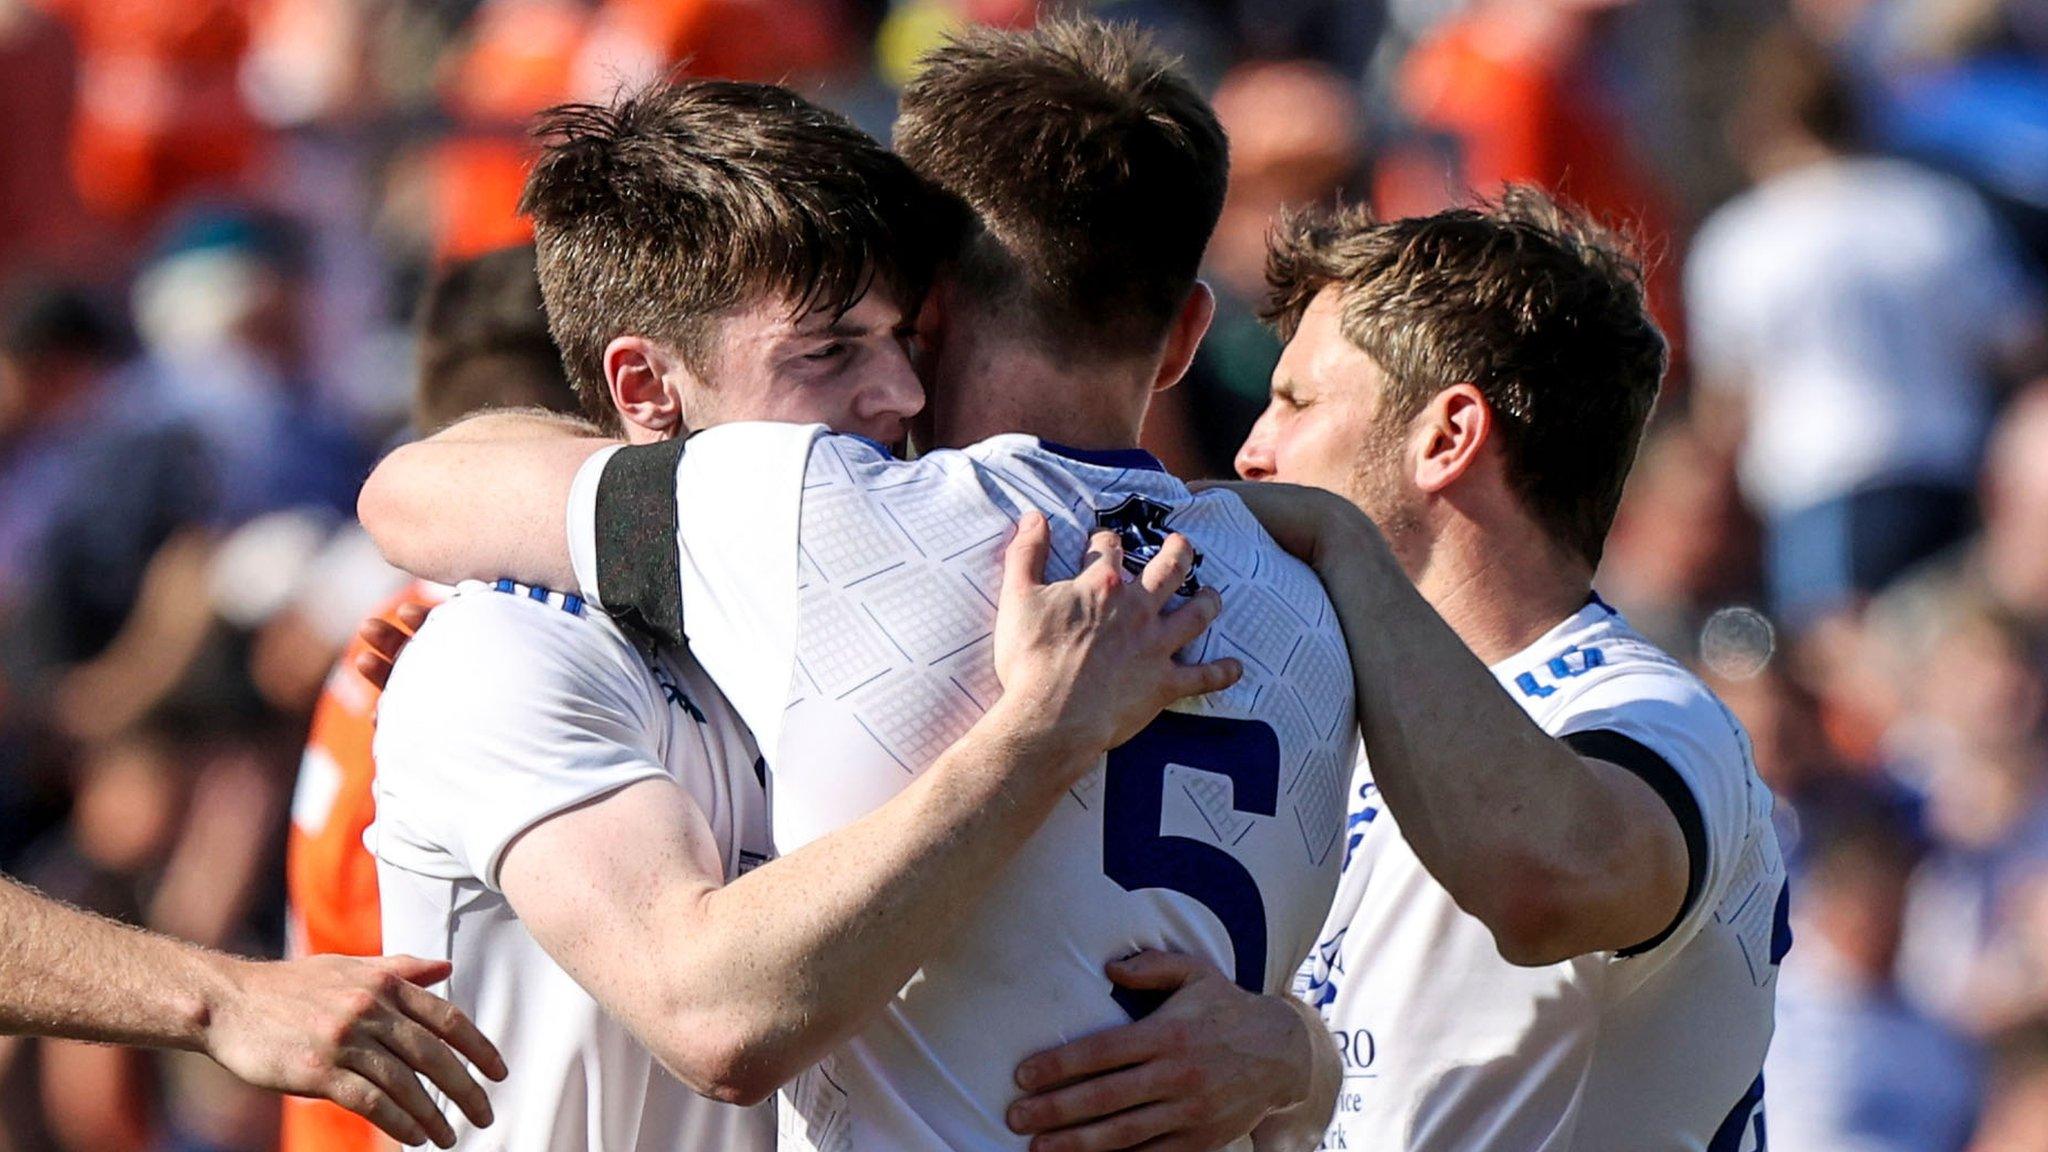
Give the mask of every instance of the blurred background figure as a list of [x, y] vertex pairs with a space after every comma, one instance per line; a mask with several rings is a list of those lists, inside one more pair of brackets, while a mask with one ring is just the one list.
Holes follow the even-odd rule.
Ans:
[[1977, 1134], [1968, 1152], [2048, 1152], [2048, 1027], [2036, 1021], [1999, 1038], [1994, 1052], [1988, 1098]]
[[1624, 98], [1613, 70], [1628, 59], [1620, 29], [1636, 0], [1476, 0], [1426, 31], [1395, 71], [1395, 100], [1408, 132], [1405, 146], [1394, 151], [1379, 176], [1376, 190], [1385, 210], [1397, 216], [1434, 211], [1463, 196], [1496, 194], [1509, 183], [1533, 184], [1560, 192], [1604, 221], [1648, 240], [1651, 310], [1668, 334], [1680, 336], [1675, 262], [1664, 258], [1663, 245], [1673, 226], [1673, 212], [1656, 171], [1640, 159], [1620, 106]]
[[1764, 1072], [1769, 1093], [1769, 1137], [1781, 1146], [1854, 1152], [1962, 1152], [1973, 1129], [1980, 1097], [1978, 1055], [1971, 1045], [1906, 1003], [1894, 978], [1907, 887], [1914, 863], [1913, 833], [1888, 806], [1867, 798], [1842, 801], [1822, 818], [1802, 825], [1804, 862], [1794, 922], [1795, 948], [1780, 970], [1778, 1024]]
[[1299, 61], [1243, 63], [1224, 76], [1213, 97], [1215, 110], [1232, 142], [1232, 163], [1224, 207], [1206, 256], [1203, 274], [1218, 299], [1216, 316], [1187, 376], [1173, 389], [1159, 396], [1148, 416], [1144, 443], [1180, 476], [1229, 477], [1233, 458], [1263, 407], [1281, 345], [1257, 316], [1265, 295], [1266, 234], [1280, 212], [1313, 205], [1360, 190], [1366, 163], [1364, 108], [1353, 86], [1326, 64]]
[[1753, 186], [1701, 227], [1686, 278], [1694, 354], [1716, 434], [1739, 440], [1743, 490], [1765, 518], [1771, 605], [1784, 619], [1803, 626], [1872, 592], [1969, 530], [1974, 469], [2001, 376], [2032, 349], [2041, 332], [2041, 295], [1982, 199], [1961, 182], [1901, 160], [1866, 153], [1854, 97], [1820, 47], [1789, 30], [1768, 36], [1751, 61], [1746, 95], [1731, 118], [1731, 141]]
[[[2035, 0], [770, 0], [0, 0], [0, 119], [11, 145], [0, 178], [0, 867], [95, 909], [241, 952], [374, 951], [375, 897], [359, 866], [370, 695], [342, 654], [360, 616], [431, 593], [399, 583], [351, 528], [355, 488], [372, 458], [397, 438], [487, 404], [568, 404], [540, 319], [517, 201], [534, 111], [669, 71], [786, 81], [885, 137], [915, 57], [964, 22], [1026, 26], [1057, 6], [1147, 23], [1187, 58], [1233, 138], [1229, 199], [1204, 267], [1220, 309], [1192, 372], [1155, 407], [1146, 444], [1185, 475], [1222, 475], [1265, 398], [1278, 347], [1259, 322], [1267, 230], [1285, 208], [1350, 196], [1397, 216], [1532, 181], [1641, 236], [1658, 314], [1679, 352], [1597, 581], [1605, 598], [1706, 673], [1749, 730], [1797, 878], [1770, 1136], [1780, 1152], [1873, 1146], [2048, 1151], [2048, 547], [2048, 389], [2041, 360], [2048, 225], [2048, 9]], [[0, 1152], [271, 1149], [278, 1107], [185, 1058], [0, 1040]], [[291, 1149], [325, 1149], [320, 1123], [294, 1110]]]

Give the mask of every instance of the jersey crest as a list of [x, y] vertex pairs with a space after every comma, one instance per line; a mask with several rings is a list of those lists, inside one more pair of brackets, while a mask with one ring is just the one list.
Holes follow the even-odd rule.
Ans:
[[[1173, 511], [1167, 505], [1138, 494], [1129, 494], [1111, 508], [1096, 510], [1096, 527], [1116, 533], [1124, 552], [1123, 568], [1134, 575], [1141, 575], [1149, 562], [1159, 554], [1170, 532], [1164, 523]], [[1190, 573], [1177, 591], [1181, 597], [1193, 596], [1201, 587], [1199, 572], [1203, 558], [1197, 549]]]

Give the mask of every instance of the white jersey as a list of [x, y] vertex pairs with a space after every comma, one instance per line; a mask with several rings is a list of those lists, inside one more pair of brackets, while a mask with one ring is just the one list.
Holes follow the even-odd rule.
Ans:
[[396, 666], [381, 704], [375, 741], [377, 817], [364, 839], [377, 857], [385, 950], [452, 961], [453, 975], [441, 992], [494, 1040], [506, 1058], [510, 1078], [488, 1088], [497, 1122], [479, 1131], [441, 1100], [462, 1149], [513, 1152], [762, 1152], [774, 1146], [771, 1110], [743, 1109], [699, 1097], [657, 1063], [649, 1051], [541, 949], [499, 890], [498, 869], [512, 840], [558, 813], [643, 780], [672, 779], [688, 791], [716, 833], [728, 881], [764, 858], [767, 848], [765, 801], [752, 744], [712, 683], [687, 657], [635, 645], [614, 623], [578, 599], [505, 582], [466, 585], [431, 615]]
[[1685, 832], [1692, 868], [1684, 912], [1667, 932], [1635, 949], [1584, 956], [1546, 967], [1521, 968], [1502, 959], [1486, 926], [1461, 910], [1423, 867], [1379, 798], [1363, 756], [1355, 779], [1341, 888], [1316, 953], [1302, 970], [1298, 991], [1325, 1013], [1345, 1058], [1345, 1082], [1324, 1148], [1427, 1152], [1509, 1149], [1524, 1152], [1750, 1152], [1763, 1148], [1762, 1065], [1772, 1032], [1777, 965], [1789, 943], [1785, 874], [1770, 818], [1772, 797], [1753, 771], [1747, 735], [1705, 685], [1596, 600], [1492, 671], [1542, 728], [1582, 752], [1635, 770], [1667, 800]]
[[[1312, 572], [1277, 548], [1234, 495], [1192, 494], [1144, 452], [1071, 453], [1016, 434], [902, 463], [864, 440], [791, 425], [723, 425], [668, 451], [636, 449], [585, 466], [571, 504], [571, 540], [583, 586], [617, 609], [626, 595], [649, 617], [679, 618], [695, 652], [752, 728], [768, 758], [775, 848], [783, 854], [853, 821], [892, 798], [968, 728], [999, 693], [990, 650], [1002, 556], [1021, 510], [1039, 508], [1051, 520], [1054, 578], [1072, 574], [1097, 526], [1118, 529], [1135, 564], [1177, 530], [1202, 554], [1192, 580], [1222, 591], [1224, 611], [1193, 654], [1240, 657], [1247, 673], [1236, 687], [1167, 713], [1083, 780], [875, 1022], [782, 1094], [782, 1147], [825, 1151], [1024, 1148], [1004, 1122], [1018, 1062], [1038, 1050], [1130, 1021], [1150, 1005], [1113, 991], [1102, 966], [1146, 946], [1202, 956], [1255, 992], [1284, 991], [1322, 924], [1339, 869], [1343, 798], [1355, 737], [1351, 672], [1333, 610]], [[649, 556], [649, 520], [674, 526], [680, 508], [679, 547]]]

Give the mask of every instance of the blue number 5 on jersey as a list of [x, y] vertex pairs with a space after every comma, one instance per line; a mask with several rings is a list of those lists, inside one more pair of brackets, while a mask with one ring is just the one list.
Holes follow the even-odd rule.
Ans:
[[[1268, 934], [1266, 909], [1255, 879], [1245, 865], [1220, 847], [1191, 838], [1162, 834], [1167, 767], [1173, 764], [1228, 777], [1233, 783], [1232, 806], [1237, 811], [1266, 816], [1276, 814], [1280, 771], [1279, 739], [1271, 727], [1261, 721], [1167, 712], [1128, 742], [1108, 752], [1103, 851], [1104, 874], [1130, 892], [1154, 887], [1179, 892], [1200, 902], [1220, 919], [1232, 943], [1235, 983], [1252, 992], [1264, 992]], [[1117, 987], [1111, 995], [1136, 1020], [1154, 1009], [1164, 997]]]

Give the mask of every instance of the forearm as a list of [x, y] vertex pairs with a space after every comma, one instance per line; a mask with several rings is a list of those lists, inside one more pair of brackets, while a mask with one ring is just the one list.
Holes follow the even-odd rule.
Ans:
[[1315, 1010], [1292, 996], [1282, 996], [1288, 1006], [1301, 1017], [1308, 1033], [1310, 1067], [1305, 1098], [1297, 1105], [1274, 1113], [1253, 1132], [1254, 1147], [1260, 1152], [1310, 1152], [1321, 1144], [1334, 1113], [1343, 1078], [1341, 1054], [1326, 1024]]
[[740, 1056], [730, 1076], [734, 1100], [758, 1099], [832, 1050], [861, 1026], [915, 973], [1066, 793], [1058, 782], [1073, 778], [1098, 753], [1067, 750], [1006, 722], [993, 711], [902, 793], [859, 821], [705, 895], [699, 925], [686, 945], [684, 985], [698, 1019], [724, 1020], [729, 1043]]
[[1354, 671], [1359, 724], [1378, 791], [1420, 861], [1460, 906], [1500, 934], [1526, 913], [1531, 892], [1553, 891], [1567, 883], [1556, 875], [1561, 865], [1582, 865], [1590, 872], [1622, 819], [1614, 794], [1576, 753], [1540, 729], [1405, 576], [1377, 531], [1361, 523], [1319, 550], [1316, 563], [1343, 625]]
[[388, 562], [419, 577], [442, 582], [509, 577], [528, 583], [566, 589], [575, 587], [565, 528], [568, 493], [577, 469], [591, 454], [617, 442], [592, 435], [589, 427], [551, 414], [490, 413], [455, 424], [435, 436], [394, 450], [372, 472], [358, 498], [358, 517]]
[[232, 959], [68, 907], [0, 877], [0, 1033], [31, 1034], [110, 1043], [203, 1050], [208, 1019], [230, 992]]

